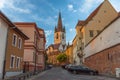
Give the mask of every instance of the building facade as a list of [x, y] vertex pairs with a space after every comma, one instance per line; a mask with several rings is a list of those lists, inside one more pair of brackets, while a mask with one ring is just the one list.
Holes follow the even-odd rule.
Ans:
[[44, 30], [40, 28], [38, 28], [40, 36], [39, 45], [38, 44], [39, 48], [39, 52], [38, 59], [37, 61], [39, 62], [36, 62], [40, 64], [42, 69], [46, 68], [45, 67], [45, 51], [46, 39]]
[[73, 45], [69, 45], [68, 43], [67, 48], [65, 52], [67, 56], [67, 63], [72, 64], [73, 64]]
[[104, 0], [94, 11], [90, 14], [86, 20], [79, 20], [76, 26], [77, 37], [78, 47], [77, 45], [78, 49], [78, 53], [81, 59], [81, 63], [85, 62], [84, 61], [84, 55], [86, 55], [86, 53], [84, 53], [84, 49], [91, 41], [96, 36], [110, 23], [115, 19], [118, 15], [117, 11], [115, 10], [108, 0]]
[[[2, 31], [1, 30], [4, 31], [4, 32], [1, 33], [0, 34], [3, 38], [3, 40], [6, 34], [6, 37], [4, 41], [7, 42], [2, 46], [1, 50], [3, 50], [3, 47], [5, 51], [3, 52], [5, 53], [1, 53], [2, 64], [0, 65], [4, 68], [2, 68], [2, 73], [1, 71], [2, 75], [2, 78], [13, 76], [17, 75], [23, 72], [23, 60], [22, 62], [24, 51], [24, 41], [28, 39], [29, 39], [26, 35], [19, 30], [2, 12], [0, 12], [0, 18], [1, 22], [0, 20], [1, 26], [0, 24], [1, 29], [0, 27], [0, 33]], [[5, 30], [7, 27], [7, 30], [5, 31]], [[7, 33], [5, 33], [5, 32], [7, 31]], [[1, 41], [2, 43], [2, 38]], [[4, 26], [5, 28], [3, 28]]]
[[31, 39], [27, 40], [26, 39], [24, 46], [25, 46], [24, 51], [24, 59], [23, 57], [24, 65], [24, 70], [25, 72], [29, 71], [33, 71], [40, 70], [44, 69], [44, 59], [45, 45], [46, 42], [45, 37], [44, 30], [41, 29], [37, 27], [38, 26], [34, 23], [28, 23], [30, 22], [26, 23], [19, 22], [14, 24]]
[[[120, 70], [120, 50], [119, 52], [120, 46], [120, 27], [119, 29], [120, 23], [120, 15], [118, 15], [118, 17], [105, 28], [107, 29], [105, 29], [94, 39], [85, 47], [84, 52], [86, 53], [85, 58], [85, 64], [97, 70], [101, 73], [114, 75], [118, 73], [117, 71], [118, 67]], [[120, 76], [120, 71], [119, 73], [119, 78]], [[97, 65], [94, 65], [95, 64]]]
[[80, 65], [80, 59], [78, 55], [78, 54], [77, 50], [78, 52], [77, 44], [77, 35], [76, 35], [73, 40], [72, 42], [73, 48], [73, 63], [76, 65]]
[[64, 26], [63, 28], [62, 22], [61, 13], [59, 13], [57, 26], [55, 26], [54, 33], [54, 44], [52, 44], [49, 46], [48, 47], [46, 53], [47, 51], [48, 58], [48, 62], [57, 65], [55, 64], [59, 64], [59, 62], [57, 60], [57, 56], [61, 53], [63, 53], [66, 49], [67, 48], [66, 43], [66, 31]]

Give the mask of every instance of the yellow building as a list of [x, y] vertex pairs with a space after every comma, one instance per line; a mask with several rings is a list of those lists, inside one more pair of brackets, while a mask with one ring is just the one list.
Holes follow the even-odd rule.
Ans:
[[80, 19], [78, 22], [76, 26], [77, 37], [77, 41], [78, 45], [77, 45], [79, 53], [79, 56], [83, 58], [82, 56], [86, 55], [85, 54], [83, 51], [85, 46], [87, 46], [91, 41], [93, 39], [104, 29], [105, 29], [105, 27], [115, 19], [118, 15], [117, 11], [115, 10], [108, 0], [104, 0], [93, 12], [89, 15], [87, 19], [82, 21]]
[[72, 64], [73, 62], [73, 45], [68, 45], [66, 51], [65, 52], [67, 56], [67, 63], [68, 63]]

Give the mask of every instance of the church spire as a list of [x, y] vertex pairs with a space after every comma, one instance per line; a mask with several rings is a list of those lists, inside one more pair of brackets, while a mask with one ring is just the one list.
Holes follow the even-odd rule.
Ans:
[[62, 31], [62, 24], [61, 13], [59, 11], [58, 22], [57, 27], [58, 31]]

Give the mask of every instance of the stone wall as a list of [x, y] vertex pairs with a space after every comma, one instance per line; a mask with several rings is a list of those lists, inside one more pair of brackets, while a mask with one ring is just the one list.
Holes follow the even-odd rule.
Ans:
[[85, 59], [85, 65], [86, 65], [92, 68], [97, 70], [101, 73], [114, 74], [117, 72], [115, 71], [117, 67], [118, 69], [120, 66], [120, 44], [116, 44], [118, 45], [113, 46], [110, 48], [109, 48], [97, 53], [86, 58]]

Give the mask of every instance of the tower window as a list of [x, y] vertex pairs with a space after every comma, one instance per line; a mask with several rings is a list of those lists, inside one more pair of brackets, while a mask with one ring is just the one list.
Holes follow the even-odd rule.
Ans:
[[64, 39], [64, 34], [62, 34], [62, 39]]
[[57, 32], [56, 39], [58, 39], [58, 34]]

